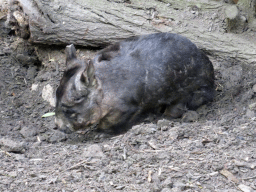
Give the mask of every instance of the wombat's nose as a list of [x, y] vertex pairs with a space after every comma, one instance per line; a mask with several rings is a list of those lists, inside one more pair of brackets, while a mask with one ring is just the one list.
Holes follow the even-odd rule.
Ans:
[[64, 124], [62, 120], [56, 117], [55, 120], [55, 125], [59, 128], [63, 126]]
[[72, 126], [68, 125], [64, 124], [64, 123], [61, 119], [55, 118], [55, 123], [58, 129], [59, 130], [67, 134], [71, 134], [73, 132], [72, 129], [69, 128]]
[[62, 132], [67, 133], [65, 134], [70, 134], [74, 132], [72, 131], [67, 127], [65, 126], [58, 129], [59, 130]]

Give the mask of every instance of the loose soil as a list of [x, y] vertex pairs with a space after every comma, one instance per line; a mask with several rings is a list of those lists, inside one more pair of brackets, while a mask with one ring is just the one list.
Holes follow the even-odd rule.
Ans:
[[[192, 122], [187, 122], [182, 119], [171, 120], [161, 119], [155, 122], [147, 120], [143, 123], [135, 126], [124, 134], [113, 136], [100, 133], [82, 131], [67, 135], [55, 129], [54, 116], [42, 118], [44, 114], [54, 111], [54, 107], [49, 104], [52, 94], [51, 88], [55, 91], [64, 70], [64, 47], [50, 47], [33, 45], [11, 34], [9, 30], [4, 28], [4, 18], [0, 22], [0, 156], [0, 191], [6, 192], [29, 191], [93, 191], [97, 192], [112, 191], [160, 191], [165, 192], [192, 191], [213, 192], [256, 191], [256, 121], [255, 117], [256, 103], [256, 67], [247, 65], [230, 58], [210, 58], [214, 65], [216, 78], [216, 96], [214, 102], [198, 108], [199, 120]], [[78, 49], [78, 56], [82, 58], [90, 58], [95, 54], [95, 50]], [[193, 18], [203, 22], [204, 18], [194, 14]], [[42, 96], [46, 91], [50, 91], [44, 100]]]

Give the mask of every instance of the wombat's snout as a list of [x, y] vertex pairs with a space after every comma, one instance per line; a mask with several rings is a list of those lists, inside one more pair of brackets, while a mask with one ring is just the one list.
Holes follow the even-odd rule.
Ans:
[[67, 134], [71, 134], [73, 131], [74, 133], [74, 131], [71, 125], [69, 124], [65, 124], [61, 119], [57, 118], [55, 118], [55, 125], [57, 126], [58, 130], [59, 130]]

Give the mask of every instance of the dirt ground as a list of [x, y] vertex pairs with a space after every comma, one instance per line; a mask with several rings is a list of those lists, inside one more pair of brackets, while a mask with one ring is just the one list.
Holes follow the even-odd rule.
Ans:
[[[9, 30], [4, 28], [4, 18], [0, 22], [0, 148], [0, 191], [7, 192], [28, 191], [55, 191], [68, 192], [93, 191], [101, 192], [116, 191], [189, 192], [195, 191], [210, 192], [230, 192], [241, 191], [248, 192], [256, 191], [256, 120], [255, 116], [256, 106], [256, 67], [247, 65], [230, 58], [223, 59], [210, 57], [215, 69], [216, 81], [216, 96], [213, 102], [198, 109], [199, 120], [195, 122], [185, 122], [181, 119], [174, 120], [162, 119], [155, 122], [146, 121], [134, 127], [122, 135], [114, 136], [96, 133], [86, 133], [82, 131], [69, 135], [64, 134], [55, 129], [54, 116], [42, 118], [44, 114], [54, 111], [54, 103], [51, 99], [65, 68], [64, 63], [64, 47], [57, 47], [33, 46], [12, 34]], [[95, 50], [78, 49], [78, 57], [89, 58], [93, 56]], [[204, 22], [205, 16], [196, 15], [191, 11], [191, 20]], [[221, 20], [215, 20], [215, 29], [223, 32]], [[208, 19], [212, 18], [209, 11]], [[190, 14], [188, 9], [186, 15]]]

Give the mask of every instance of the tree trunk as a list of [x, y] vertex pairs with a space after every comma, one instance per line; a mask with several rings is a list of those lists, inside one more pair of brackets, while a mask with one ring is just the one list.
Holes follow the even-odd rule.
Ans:
[[190, 1], [164, 0], [149, 0], [145, 1], [137, 0], [74, 0], [71, 4], [69, 0], [57, 0], [53, 1], [47, 0], [11, 0], [8, 16], [8, 24], [12, 26], [15, 31], [24, 38], [28, 38], [30, 42], [34, 43], [51, 44], [74, 44], [84, 46], [103, 47], [112, 43], [131, 36], [159, 32], [169, 32], [181, 34], [187, 37], [201, 48], [205, 50], [209, 53], [221, 57], [228, 57], [235, 58], [246, 63], [251, 63], [255, 62], [256, 54], [256, 45], [255, 40], [250, 39], [248, 40], [235, 34], [217, 31], [211, 31], [211, 27], [206, 25], [202, 26], [180, 14], [188, 10], [198, 17], [208, 11], [222, 11], [223, 4], [216, 1]]

